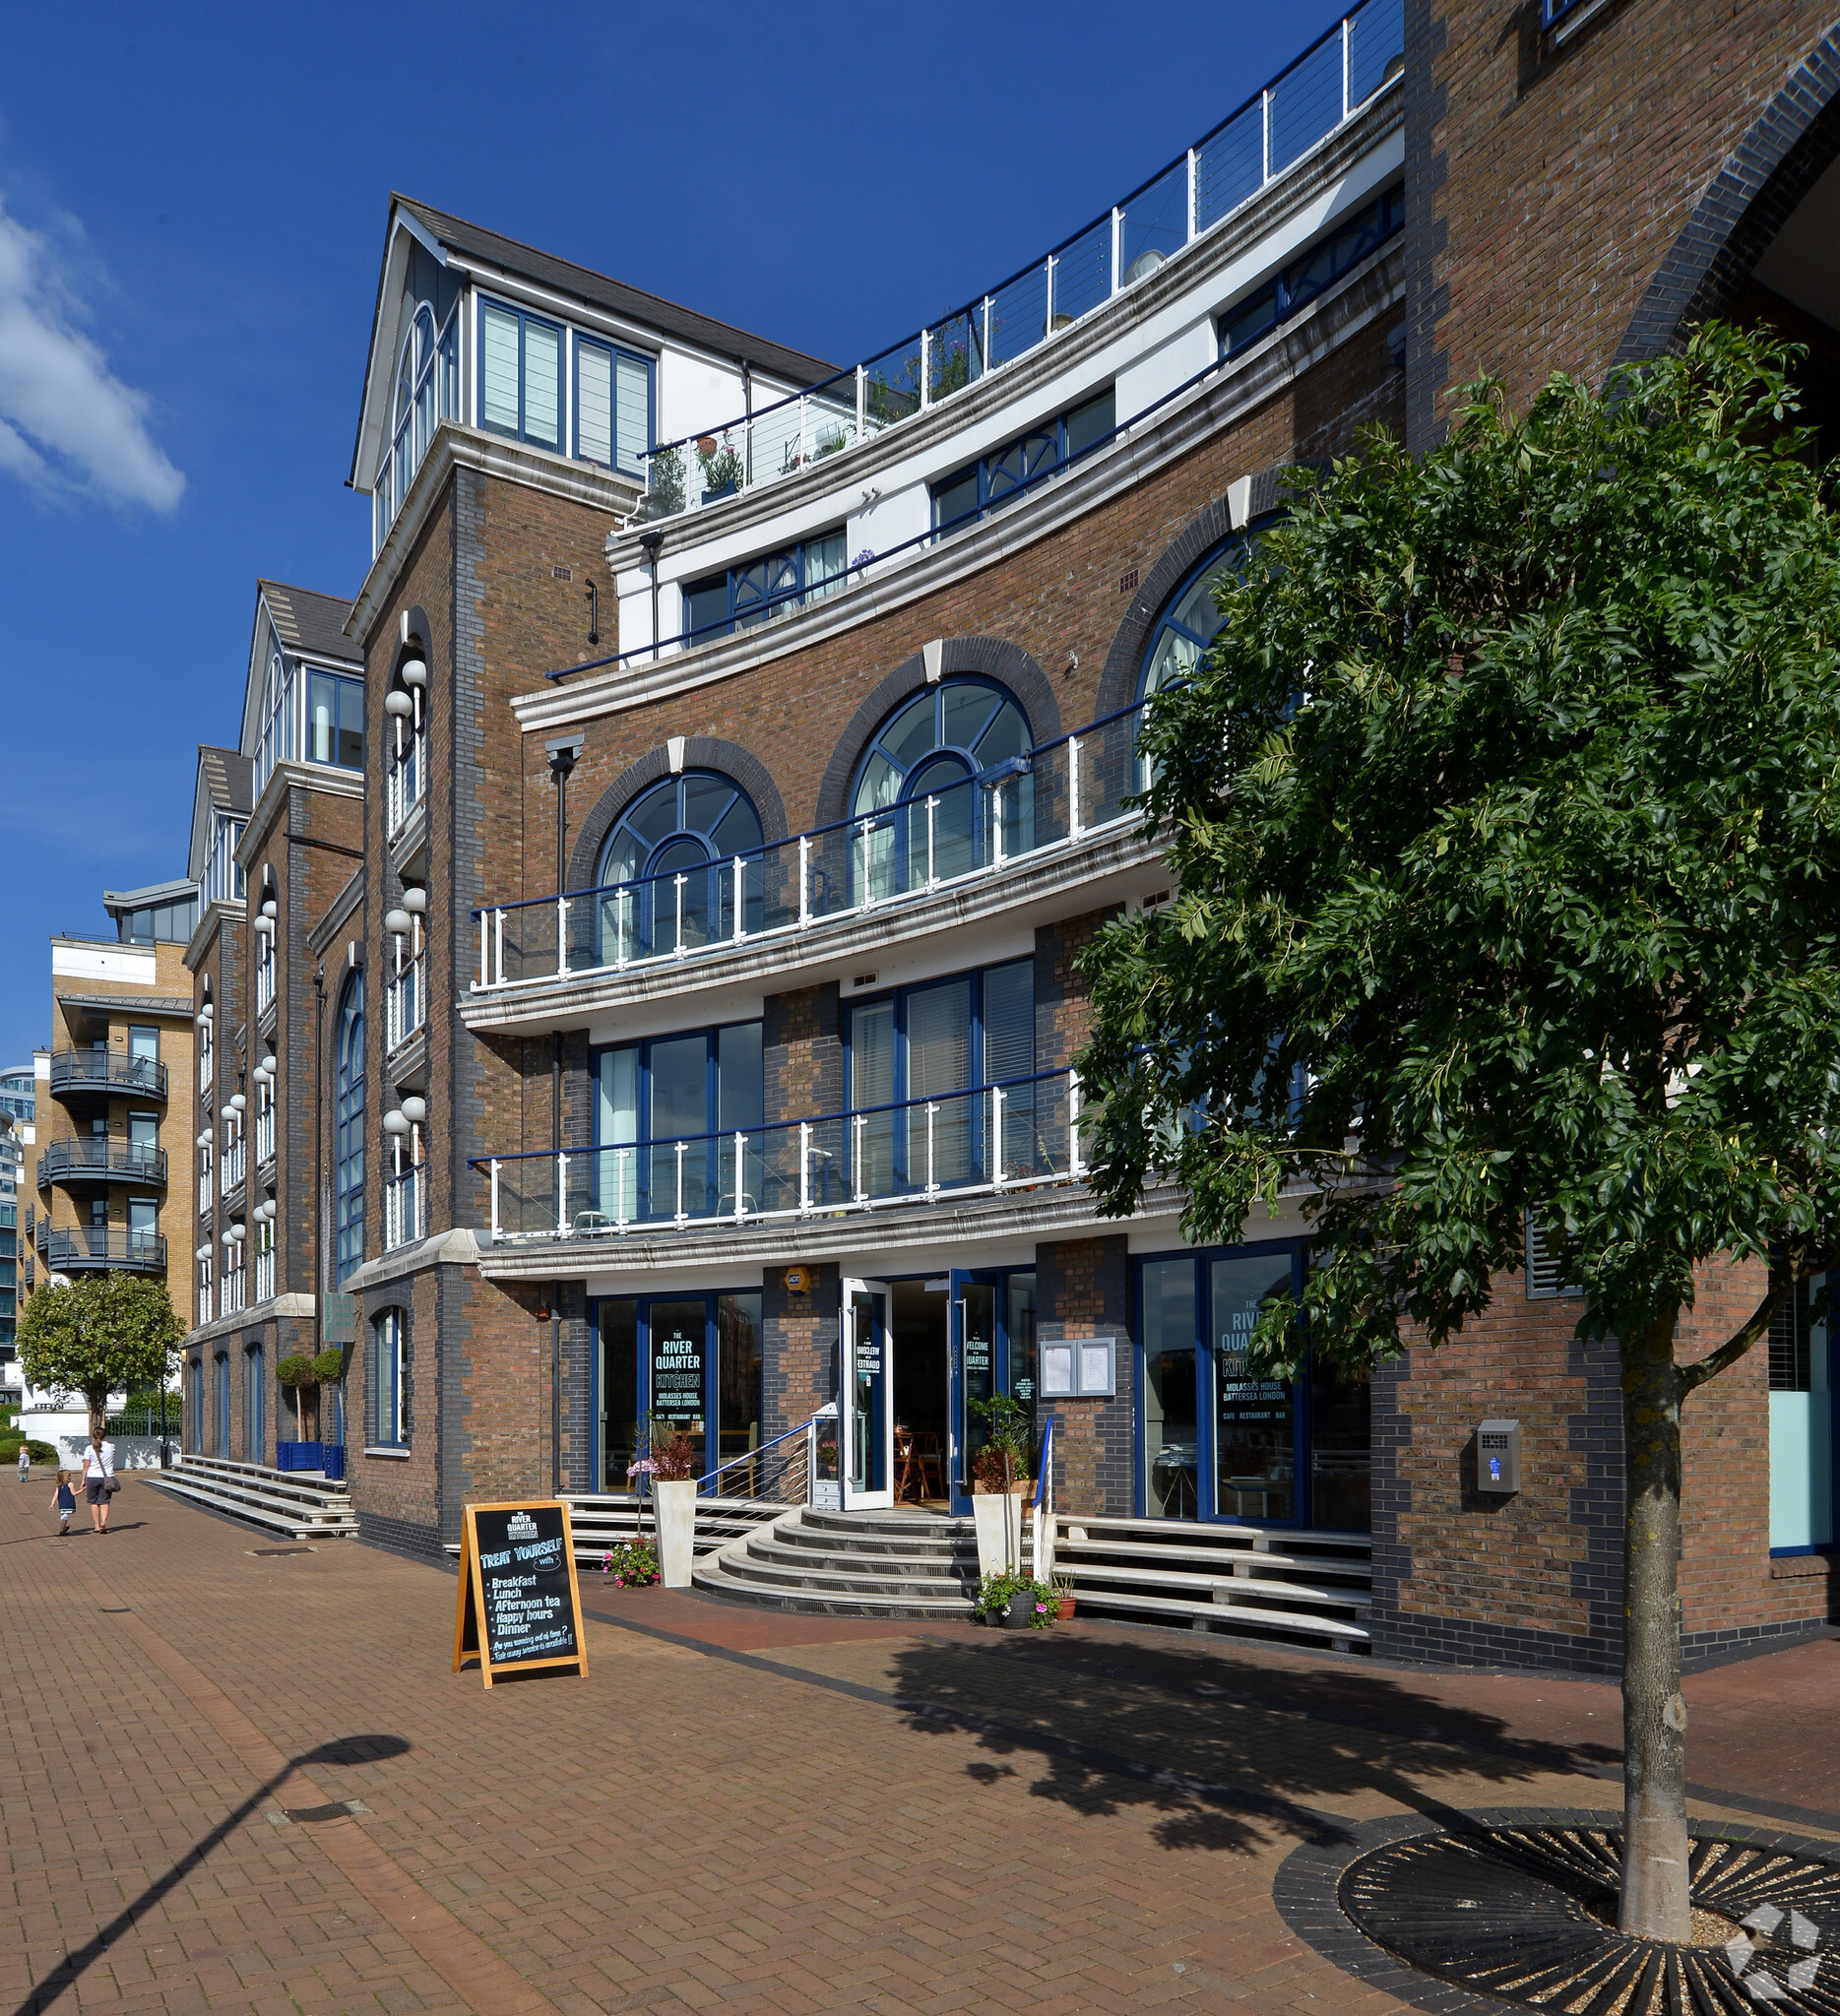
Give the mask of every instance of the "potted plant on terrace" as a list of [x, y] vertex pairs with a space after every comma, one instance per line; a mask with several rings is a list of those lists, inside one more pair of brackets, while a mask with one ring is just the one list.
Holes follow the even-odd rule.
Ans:
[[617, 1587], [638, 1588], [656, 1585], [660, 1580], [659, 1560], [656, 1548], [642, 1540], [636, 1538], [607, 1549], [603, 1558], [602, 1571]]
[[628, 1476], [650, 1477], [654, 1498], [659, 1562], [663, 1583], [669, 1588], [688, 1588], [691, 1582], [697, 1468], [696, 1447], [686, 1429], [668, 1422], [654, 1421], [649, 1450], [628, 1469]]
[[309, 1452], [304, 1427], [304, 1414], [308, 1393], [317, 1388], [314, 1358], [296, 1353], [281, 1359], [276, 1367], [277, 1381], [283, 1389], [292, 1392], [296, 1418], [296, 1437], [292, 1444], [277, 1443], [278, 1466], [285, 1470], [307, 1467], [317, 1459], [317, 1449]]
[[981, 1578], [1017, 1573], [1021, 1559], [1022, 1495], [1029, 1489], [1029, 1441], [1026, 1411], [1014, 1398], [998, 1394], [987, 1400], [971, 1402], [971, 1411], [987, 1425], [987, 1439], [972, 1461], [974, 1514]]
[[1046, 1629], [1058, 1620], [1060, 1609], [1056, 1589], [1017, 1572], [1000, 1572], [983, 1576], [973, 1609], [981, 1621], [1003, 1628]]

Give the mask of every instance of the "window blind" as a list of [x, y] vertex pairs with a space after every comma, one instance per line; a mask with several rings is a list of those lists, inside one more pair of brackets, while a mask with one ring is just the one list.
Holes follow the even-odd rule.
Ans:
[[577, 347], [577, 453], [584, 459], [610, 466], [613, 455], [613, 359], [611, 351], [599, 346], [582, 343]]
[[617, 391], [616, 413], [617, 445], [617, 467], [628, 473], [643, 474], [651, 442], [650, 370], [644, 360], [621, 353], [616, 356]]
[[486, 304], [482, 313], [482, 419], [484, 427], [516, 435], [520, 422], [519, 380], [519, 319], [515, 314]]
[[1031, 1075], [1034, 1069], [1034, 1029], [1033, 961], [1024, 961], [986, 972], [984, 976], [983, 1082], [994, 1083]]
[[1529, 1299], [1582, 1294], [1581, 1289], [1564, 1283], [1562, 1257], [1544, 1223], [1530, 1210], [1525, 1216], [1526, 1267], [1526, 1292]]
[[560, 370], [561, 360], [560, 332], [536, 322], [526, 322], [524, 333], [524, 437], [530, 441], [553, 448], [560, 447]]

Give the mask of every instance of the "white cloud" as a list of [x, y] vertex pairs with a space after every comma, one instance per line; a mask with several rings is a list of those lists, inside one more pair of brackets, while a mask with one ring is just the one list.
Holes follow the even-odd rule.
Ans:
[[84, 489], [116, 503], [144, 505], [164, 513], [176, 507], [186, 481], [147, 432], [148, 396], [115, 378], [99, 346], [78, 326], [86, 313], [80, 295], [50, 241], [19, 223], [0, 207], [0, 468], [42, 492]]

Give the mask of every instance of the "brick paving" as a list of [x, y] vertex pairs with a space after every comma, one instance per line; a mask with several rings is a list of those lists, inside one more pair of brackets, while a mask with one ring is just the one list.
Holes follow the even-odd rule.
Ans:
[[[1293, 1848], [1349, 1820], [1446, 1805], [1616, 1805], [1617, 1696], [1599, 1683], [1474, 1673], [1426, 1674], [1081, 1621], [1047, 1636], [758, 1613], [662, 1590], [623, 1595], [588, 1580], [590, 1677], [533, 1678], [492, 1689], [449, 1670], [454, 1580], [439, 1569], [345, 1542], [302, 1553], [129, 1481], [108, 1539], [56, 1540], [34, 1483], [0, 1487], [0, 1563], [11, 1675], [3, 1796], [12, 1935], [0, 1941], [4, 2011], [476, 2012], [488, 2016], [625, 2010], [1070, 2011], [1216, 2007], [1356, 2015], [1402, 2006], [1298, 1942], [1271, 1905], [1272, 1874]], [[1825, 1642], [1700, 1675], [1689, 1683], [1691, 1765], [1703, 1812], [1785, 1817], [1840, 1843], [1840, 1759], [1826, 1736], [1840, 1703], [1840, 1647]], [[370, 1810], [326, 1821], [286, 1815], [352, 1799]]]

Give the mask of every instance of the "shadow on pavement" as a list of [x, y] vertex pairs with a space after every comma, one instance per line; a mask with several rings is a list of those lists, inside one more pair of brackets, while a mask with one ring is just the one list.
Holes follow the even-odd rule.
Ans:
[[[287, 1775], [283, 1773], [263, 1784], [109, 1922], [32, 1987], [14, 2012], [14, 2016], [40, 2016], [115, 1943], [133, 1929], [138, 1920], [201, 1864], [212, 1851], [260, 1809]], [[389, 1734], [362, 1734], [328, 1742], [290, 1761], [289, 1770], [317, 1765], [363, 1764], [406, 1754], [412, 1747], [405, 1737]]]
[[1154, 1836], [1165, 1848], [1251, 1853], [1282, 1836], [1331, 1844], [1347, 1836], [1342, 1822], [1312, 1801], [1377, 1796], [1429, 1816], [1452, 1818], [1433, 1788], [1458, 1779], [1503, 1788], [1619, 1761], [1619, 1751], [1519, 1738], [1499, 1717], [1451, 1706], [1387, 1673], [1271, 1671], [1212, 1650], [1190, 1652], [1176, 1645], [1096, 1668], [1086, 1648], [1033, 1647], [1030, 1632], [986, 1648], [933, 1639], [908, 1639], [893, 1659], [894, 1682], [917, 1732], [973, 1733], [988, 1759], [966, 1766], [972, 1780], [986, 1785], [1034, 1766], [1031, 1793], [1092, 1817], [1111, 1816], [1135, 1805], [1159, 1813]]

